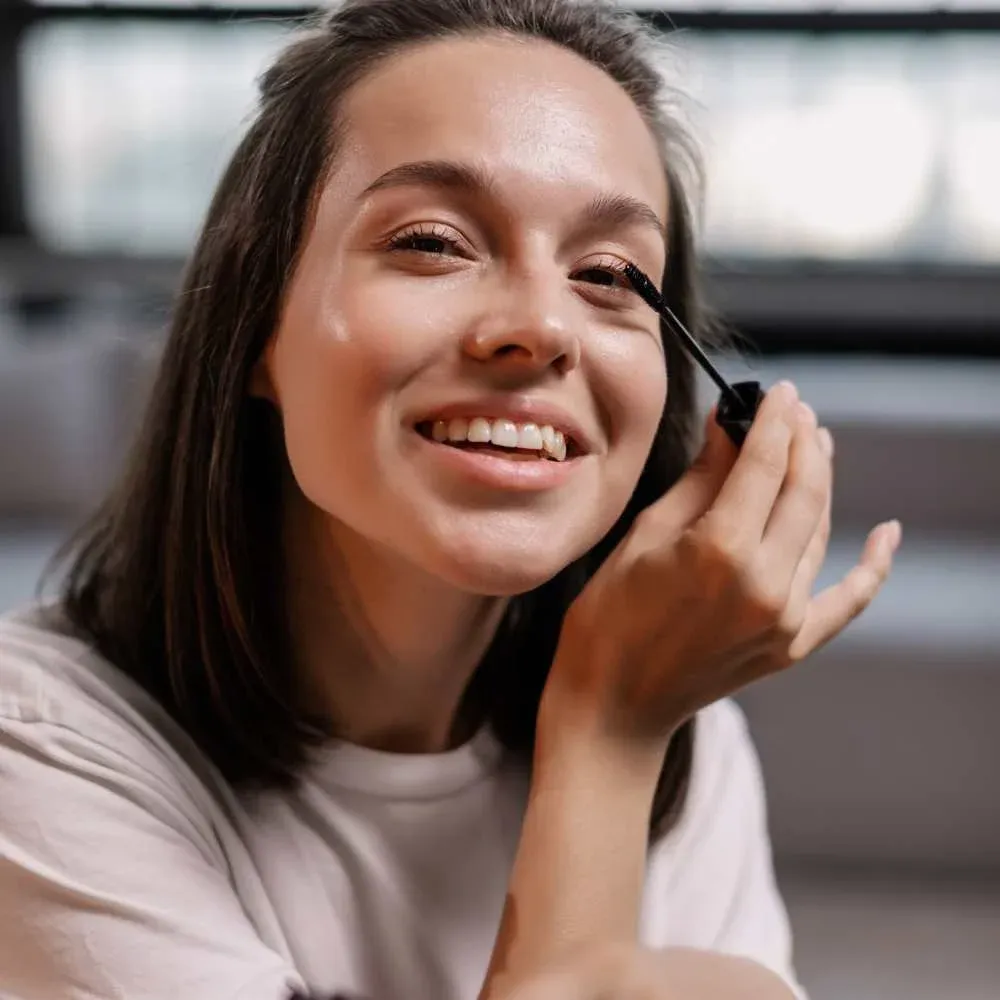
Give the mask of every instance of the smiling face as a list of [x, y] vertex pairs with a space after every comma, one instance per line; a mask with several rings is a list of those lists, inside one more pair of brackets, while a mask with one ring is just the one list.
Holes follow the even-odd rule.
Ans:
[[321, 191], [277, 329], [258, 366], [254, 385], [280, 409], [291, 470], [302, 494], [321, 511], [333, 537], [362, 538], [462, 590], [479, 594], [513, 594], [541, 584], [591, 547], [621, 515], [642, 470], [666, 400], [666, 373], [657, 317], [628, 288], [620, 269], [629, 260], [651, 275], [663, 273], [668, 192], [655, 140], [629, 97], [609, 75], [566, 50], [541, 41], [488, 37], [434, 41], [393, 56], [353, 88], [344, 103], [339, 153]]

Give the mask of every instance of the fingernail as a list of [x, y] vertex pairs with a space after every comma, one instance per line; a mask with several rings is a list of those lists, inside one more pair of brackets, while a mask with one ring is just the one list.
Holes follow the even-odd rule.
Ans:
[[817, 417], [815, 412], [809, 404], [800, 401], [798, 404], [798, 415], [801, 422], [808, 427], [815, 427], [817, 423]]
[[902, 539], [902, 526], [899, 520], [894, 519], [888, 523], [887, 533], [889, 538], [889, 543], [893, 553], [898, 549]]
[[788, 380], [781, 380], [775, 387], [781, 394], [784, 398], [786, 402], [790, 404], [799, 399], [798, 391], [794, 383]]
[[832, 457], [834, 453], [834, 440], [830, 431], [825, 427], [821, 427], [818, 432], [819, 439], [822, 450], [827, 457]]

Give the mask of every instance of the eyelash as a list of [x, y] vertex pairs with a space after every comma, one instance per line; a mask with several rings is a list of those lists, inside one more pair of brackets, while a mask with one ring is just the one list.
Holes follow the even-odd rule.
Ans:
[[447, 231], [435, 226], [428, 226], [421, 224], [402, 231], [390, 237], [386, 244], [386, 248], [393, 251], [408, 251], [431, 254], [433, 251], [423, 251], [414, 245], [417, 241], [431, 239], [438, 240], [453, 249], [460, 245], [459, 241], [449, 236]]
[[[394, 234], [385, 244], [387, 250], [395, 252], [411, 252], [433, 256], [446, 256], [430, 250], [421, 249], [417, 244], [424, 240], [436, 240], [453, 250], [461, 246], [460, 242], [449, 235], [448, 231], [436, 226], [418, 225]], [[576, 274], [584, 274], [596, 272], [612, 276], [620, 283], [616, 284], [600, 284], [601, 289], [613, 294], [632, 292], [632, 287], [625, 274], [626, 261], [611, 257], [604, 257], [599, 264], [583, 269]]]

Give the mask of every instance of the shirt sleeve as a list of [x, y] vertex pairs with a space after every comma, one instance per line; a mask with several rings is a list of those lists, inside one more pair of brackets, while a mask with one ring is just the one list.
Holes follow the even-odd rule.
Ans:
[[734, 702], [726, 700], [699, 715], [691, 785], [682, 820], [651, 852], [643, 914], [651, 945], [696, 947], [751, 959], [778, 974], [801, 1000], [807, 996], [795, 973], [790, 922], [775, 878], [761, 766], [743, 713]]
[[213, 846], [176, 782], [149, 765], [149, 749], [123, 725], [115, 747], [49, 721], [0, 717], [0, 995], [6, 1000], [280, 1000], [303, 984], [284, 959], [263, 943], [243, 911], [217, 846]]

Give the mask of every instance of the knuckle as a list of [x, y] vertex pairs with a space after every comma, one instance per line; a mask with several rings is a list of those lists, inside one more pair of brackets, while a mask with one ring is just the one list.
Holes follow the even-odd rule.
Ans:
[[779, 638], [785, 642], [791, 642], [801, 631], [805, 623], [806, 613], [803, 608], [789, 605], [779, 619], [776, 630]]
[[758, 472], [769, 479], [783, 479], [787, 468], [787, 434], [783, 441], [781, 435], [772, 433], [759, 439], [751, 445], [749, 439], [745, 448], [747, 458], [756, 468]]
[[868, 607], [874, 599], [878, 591], [881, 584], [881, 575], [876, 572], [865, 574], [865, 577], [859, 589], [857, 597], [858, 613]]
[[817, 531], [817, 533], [823, 541], [828, 540], [830, 536], [832, 527], [832, 519], [829, 507], [827, 507], [820, 521]]
[[848, 607], [849, 611], [848, 620], [852, 621], [862, 614], [864, 610], [868, 607], [876, 595], [879, 585], [878, 576], [872, 572], [858, 572], [849, 591]]
[[805, 503], [813, 510], [818, 512], [824, 510], [826, 507], [830, 492], [829, 482], [825, 478], [817, 476], [812, 476], [799, 483], [798, 489]]
[[820, 523], [810, 541], [804, 557], [807, 564], [809, 572], [815, 574], [824, 564], [830, 541], [830, 529], [828, 524]]
[[662, 577], [664, 565], [662, 555], [656, 548], [650, 547], [641, 550], [632, 555], [629, 561], [629, 571], [626, 579], [629, 584], [644, 590], [652, 586]]
[[728, 576], [743, 576], [744, 559], [735, 540], [734, 534], [722, 520], [709, 514], [705, 515], [697, 525], [682, 537], [681, 542], [696, 562], [711, 572]]
[[749, 573], [744, 576], [742, 587], [745, 600], [754, 618], [772, 630], [780, 630], [787, 615], [787, 595], [780, 591], [774, 584], [759, 573]]

